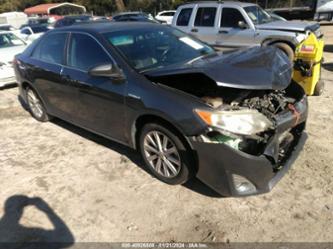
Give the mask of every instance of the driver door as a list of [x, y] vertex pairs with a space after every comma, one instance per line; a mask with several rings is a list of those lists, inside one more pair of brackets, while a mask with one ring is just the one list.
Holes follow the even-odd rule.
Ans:
[[98, 76], [93, 76], [89, 74], [89, 70], [96, 66], [106, 64], [115, 64], [104, 47], [91, 35], [82, 33], [71, 33], [67, 62], [67, 67], [64, 68], [62, 75], [65, 80], [76, 89], [77, 93], [75, 119], [75, 123], [83, 127], [119, 141], [124, 141], [125, 108], [124, 101], [127, 82], [116, 82], [110, 78]]
[[[246, 47], [254, 45], [255, 31], [248, 23], [239, 9], [230, 7], [223, 7], [221, 17], [220, 27], [218, 33], [216, 44], [220, 46], [235, 47]], [[245, 29], [238, 26], [240, 21], [244, 22], [247, 26]]]

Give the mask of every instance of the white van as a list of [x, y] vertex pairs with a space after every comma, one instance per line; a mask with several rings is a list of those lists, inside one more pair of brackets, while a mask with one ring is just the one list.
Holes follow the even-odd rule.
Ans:
[[20, 27], [28, 22], [28, 18], [26, 14], [22, 12], [8, 12], [0, 14], [0, 24], [8, 24], [15, 28], [15, 29], [19, 29]]

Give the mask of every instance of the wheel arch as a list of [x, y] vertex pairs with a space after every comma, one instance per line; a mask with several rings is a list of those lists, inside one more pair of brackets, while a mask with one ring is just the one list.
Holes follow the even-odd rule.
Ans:
[[28, 87], [35, 91], [39, 97], [42, 102], [43, 105], [46, 110], [48, 111], [47, 106], [42, 95], [40, 93], [30, 82], [25, 81], [21, 83], [22, 91], [22, 96], [23, 94], [22, 98], [23, 98], [25, 102], [27, 102], [26, 95], [26, 90]]
[[262, 42], [262, 46], [266, 46], [271, 45], [278, 43], [284, 43], [291, 47], [295, 53], [296, 45], [294, 44], [290, 41], [282, 39], [267, 39]]
[[140, 140], [140, 135], [141, 131], [145, 124], [152, 123], [156, 123], [161, 125], [169, 129], [176, 134], [183, 143], [187, 150], [192, 154], [191, 157], [193, 161], [193, 168], [195, 175], [198, 169], [198, 159], [197, 155], [194, 150], [192, 145], [188, 138], [184, 136], [180, 129], [173, 124], [169, 121], [159, 115], [153, 114], [144, 114], [140, 116], [139, 116], [132, 125], [131, 137], [132, 141], [131, 141], [133, 149], [139, 150], [140, 146], [139, 144]]
[[138, 148], [138, 144], [140, 133], [144, 125], [148, 123], [157, 123], [167, 127], [171, 129], [176, 135], [180, 137], [185, 144], [189, 146], [190, 150], [191, 149], [193, 148], [191, 144], [187, 138], [183, 134], [180, 128], [176, 126], [169, 121], [165, 118], [159, 115], [155, 114], [145, 114], [138, 116], [135, 121], [132, 125], [131, 132], [131, 141], [133, 148], [137, 149]]

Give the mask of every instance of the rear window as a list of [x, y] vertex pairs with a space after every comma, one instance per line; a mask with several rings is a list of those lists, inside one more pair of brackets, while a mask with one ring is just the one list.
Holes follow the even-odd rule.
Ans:
[[191, 8], [185, 8], [181, 10], [178, 16], [177, 22], [176, 25], [179, 26], [188, 26], [191, 16], [192, 12], [193, 9]]
[[66, 41], [67, 35], [68, 34], [62, 33], [58, 33], [56, 34], [52, 34], [48, 35], [44, 38], [41, 41], [35, 49], [32, 55], [33, 58], [50, 63], [61, 64], [63, 64], [64, 58], [64, 49]]
[[213, 27], [215, 22], [215, 18], [217, 9], [213, 7], [207, 7], [205, 8], [198, 8], [198, 9], [195, 21], [195, 26], [209, 27]]

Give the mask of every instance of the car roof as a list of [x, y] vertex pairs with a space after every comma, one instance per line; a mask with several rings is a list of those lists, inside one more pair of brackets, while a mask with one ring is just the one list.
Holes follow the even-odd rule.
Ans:
[[114, 17], [124, 15], [147, 15], [147, 13], [140, 11], [135, 11], [131, 12], [122, 12], [114, 15]]
[[[79, 31], [91, 33], [100, 33], [113, 32], [125, 30], [131, 30], [139, 28], [147, 28], [151, 29], [156, 28], [156, 26], [164, 27], [164, 25], [160, 25], [155, 23], [143, 22], [118, 22], [102, 21], [100, 22], [92, 22], [82, 23], [66, 27], [58, 28], [60, 29], [55, 29], [54, 31]], [[53, 30], [52, 31], [49, 32], [53, 32]]]
[[[90, 15], [71, 15], [63, 17], [63, 19], [73, 19], [88, 18], [93, 16]], [[59, 20], [61, 20], [60, 18]]]
[[182, 5], [180, 7], [188, 5], [203, 4], [227, 4], [229, 6], [235, 6], [244, 7], [256, 5], [257, 4], [244, 2], [234, 1], [192, 1], [194, 2], [189, 2]]

